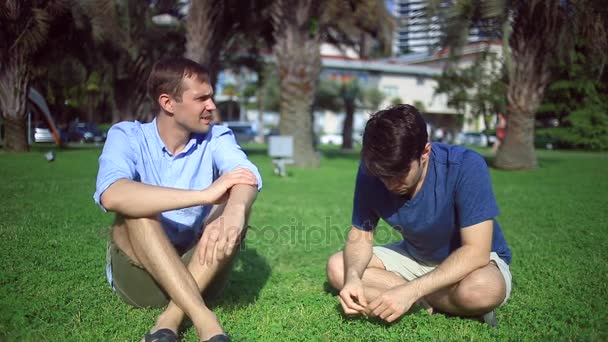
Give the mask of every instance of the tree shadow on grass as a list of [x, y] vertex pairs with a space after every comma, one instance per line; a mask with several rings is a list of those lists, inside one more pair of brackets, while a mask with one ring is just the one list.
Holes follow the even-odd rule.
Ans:
[[243, 147], [243, 151], [245, 152], [247, 156], [267, 156], [268, 154], [268, 149], [265, 147]]
[[[212, 299], [207, 301], [212, 310], [216, 307], [220, 307], [225, 310], [231, 311], [239, 307], [255, 302], [258, 298], [261, 290], [267, 281], [271, 273], [271, 269], [265, 258], [252, 248], [245, 247], [239, 254], [234, 264], [226, 287], [217, 299]], [[183, 338], [186, 333], [193, 325], [190, 319], [186, 317], [178, 329], [180, 337]]]
[[[558, 165], [563, 164], [564, 159], [558, 157], [554, 157], [538, 156], [537, 159], [538, 165], [537, 169], [541, 168], [552, 167]], [[495, 161], [496, 157], [493, 155], [482, 155], [488, 166], [491, 169], [499, 171], [519, 171], [517, 170], [506, 170], [495, 167]], [[520, 170], [523, 171], [531, 171], [529, 170]]]
[[344, 160], [359, 161], [360, 159], [360, 151], [358, 150], [346, 151], [337, 149], [335, 150], [322, 150], [321, 153], [324, 158], [332, 160], [336, 160], [339, 159]]
[[[81, 144], [75, 144], [61, 145], [51, 144], [37, 143], [29, 146], [29, 153], [46, 153], [52, 151], [56, 153], [60, 152], [62, 153], [67, 152], [88, 151], [97, 150], [101, 153], [103, 148], [103, 144], [95, 144], [91, 143]], [[4, 151], [3, 148], [0, 147], [0, 151]]]
[[212, 306], [218, 306], [227, 309], [229, 309], [248, 304], [253, 303], [258, 299], [260, 291], [265, 285], [271, 273], [271, 269], [266, 259], [262, 256], [253, 248], [245, 247], [239, 254], [229, 278], [229, 282], [220, 298], [212, 302]]

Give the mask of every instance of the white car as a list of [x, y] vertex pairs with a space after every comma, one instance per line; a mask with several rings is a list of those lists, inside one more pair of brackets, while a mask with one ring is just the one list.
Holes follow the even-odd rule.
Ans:
[[484, 133], [478, 132], [462, 132], [457, 134], [455, 141], [456, 144], [482, 147], [488, 147], [488, 137]]
[[49, 128], [38, 126], [36, 126], [34, 130], [34, 142], [39, 143], [54, 143], [55, 141], [51, 131]]
[[324, 134], [319, 137], [319, 140], [320, 144], [329, 145], [342, 145], [343, 141], [343, 138], [341, 134]]

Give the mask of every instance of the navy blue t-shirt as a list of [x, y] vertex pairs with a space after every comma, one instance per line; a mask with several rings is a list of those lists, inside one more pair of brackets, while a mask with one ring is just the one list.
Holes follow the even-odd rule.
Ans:
[[460, 146], [433, 143], [426, 175], [423, 185], [417, 194], [409, 200], [403, 196], [391, 193], [378, 178], [370, 174], [361, 162], [356, 181], [353, 209], [352, 224], [356, 228], [367, 231], [375, 229], [380, 217], [403, 235], [404, 240], [400, 243], [399, 247], [418, 260], [436, 263], [440, 263], [461, 245], [460, 229], [468, 227], [487, 220], [493, 220], [494, 224], [492, 244], [492, 251], [496, 252], [506, 263], [511, 264], [511, 252], [505, 240], [501, 229], [495, 218], [500, 214], [494, 197], [488, 169], [485, 160], [477, 153]]

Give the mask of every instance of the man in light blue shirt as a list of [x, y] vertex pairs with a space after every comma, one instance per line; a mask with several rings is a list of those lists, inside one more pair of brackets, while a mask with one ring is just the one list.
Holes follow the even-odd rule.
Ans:
[[202, 341], [229, 341], [215, 315], [206, 305], [205, 300], [217, 296], [222, 289], [241, 241], [246, 232], [247, 217], [262, 183], [258, 170], [247, 158], [236, 142], [232, 130], [212, 124], [213, 113], [216, 109], [208, 71], [197, 63], [184, 58], [172, 58], [156, 62], [148, 81], [148, 93], [158, 105], [159, 113], [151, 123], [121, 122], [111, 128], [99, 162], [99, 171], [94, 199], [102, 209], [116, 213], [116, 220], [112, 227], [112, 239], [108, 246], [108, 279], [113, 288], [124, 301], [136, 307], [166, 307], [144, 340], [177, 341], [177, 330], [185, 314], [191, 319]]

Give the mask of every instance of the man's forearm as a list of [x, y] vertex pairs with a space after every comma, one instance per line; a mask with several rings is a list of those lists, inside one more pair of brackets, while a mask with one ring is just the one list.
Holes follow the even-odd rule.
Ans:
[[121, 179], [114, 183], [102, 194], [101, 199], [102, 205], [108, 210], [130, 217], [136, 218], [153, 216], [165, 211], [179, 209], [204, 204], [205, 199], [202, 191], [196, 190], [187, 190], [156, 186], [146, 184], [126, 179]]
[[489, 260], [489, 254], [481, 253], [479, 249], [473, 246], [463, 246], [456, 250], [434, 270], [419, 278], [412, 281], [408, 286], [414, 286], [419, 298], [423, 297], [436, 291], [459, 282], [472, 272], [488, 264]]
[[240, 214], [247, 215], [257, 196], [257, 188], [249, 185], [238, 184], [231, 188], [229, 197], [227, 201], [226, 206], [224, 210], [225, 213], [234, 214]]
[[373, 252], [372, 248], [373, 246], [373, 233], [359, 230], [355, 228], [352, 228], [345, 246], [344, 252], [345, 274], [345, 282], [349, 279], [356, 278], [361, 279], [366, 268], [371, 260]]

